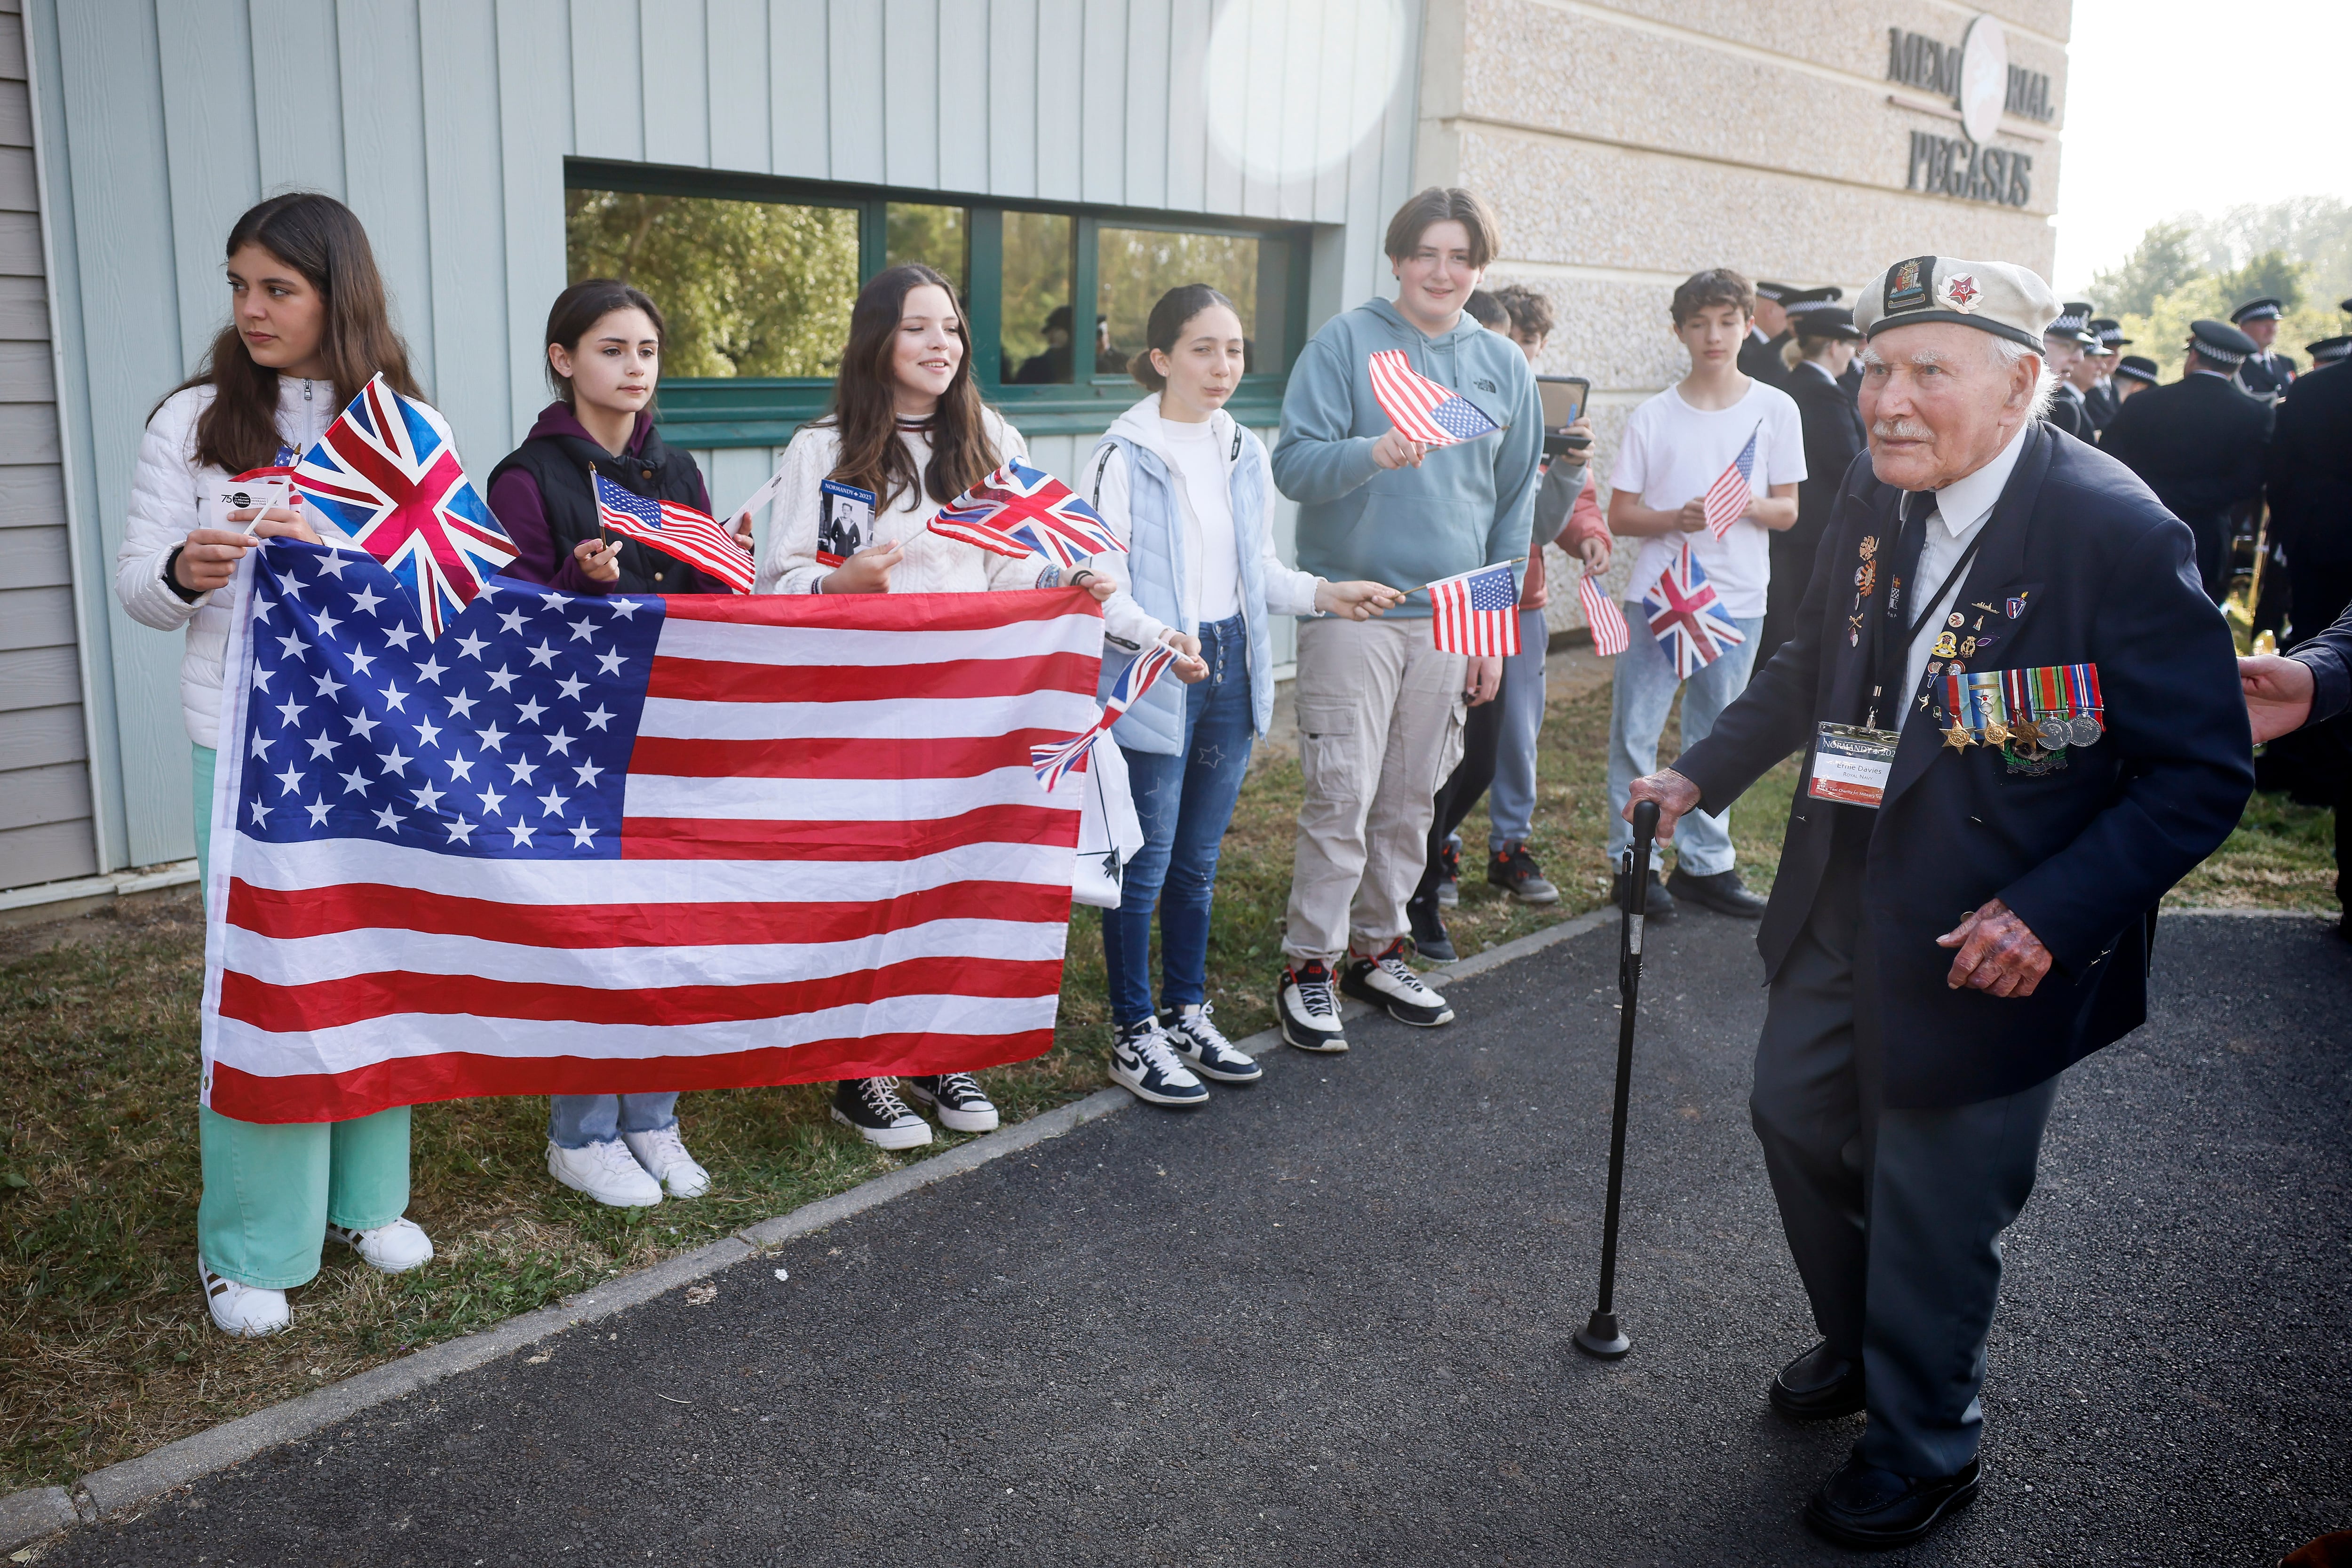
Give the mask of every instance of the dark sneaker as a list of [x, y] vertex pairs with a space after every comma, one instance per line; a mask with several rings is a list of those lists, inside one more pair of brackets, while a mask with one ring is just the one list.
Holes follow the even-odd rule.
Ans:
[[1490, 853], [1486, 880], [1516, 899], [1533, 905], [1547, 905], [1558, 901], [1559, 895], [1557, 887], [1543, 877], [1539, 868], [1522, 841], [1511, 841]]
[[895, 1078], [872, 1078], [839, 1082], [830, 1110], [835, 1120], [856, 1129], [866, 1141], [886, 1150], [903, 1150], [929, 1144], [932, 1137], [930, 1127], [898, 1098]]
[[1205, 1004], [1189, 1011], [1180, 1009], [1160, 1015], [1160, 1024], [1174, 1049], [1201, 1075], [1216, 1081], [1230, 1083], [1255, 1082], [1262, 1077], [1264, 1069], [1255, 1060], [1235, 1048], [1213, 1021], [1213, 1005]]
[[1666, 887], [1675, 898], [1734, 918], [1760, 919], [1769, 905], [1767, 900], [1745, 889], [1735, 869], [1703, 877], [1688, 873], [1678, 866], [1667, 879]]
[[1458, 956], [1435, 902], [1409, 900], [1406, 906], [1410, 930], [1415, 949], [1421, 956], [1438, 963], [1451, 963]]
[[1442, 995], [1424, 984], [1404, 959], [1404, 940], [1399, 937], [1375, 956], [1350, 956], [1340, 984], [1345, 994], [1381, 1006], [1400, 1022], [1422, 1027], [1433, 1027], [1451, 1022], [1455, 1016]]
[[1335, 1053], [1347, 1051], [1331, 971], [1318, 960], [1286, 967], [1278, 986], [1277, 1007], [1283, 1040], [1295, 1047], [1318, 1053]]
[[1001, 1121], [998, 1110], [970, 1073], [910, 1077], [905, 1084], [909, 1097], [931, 1108], [942, 1126], [962, 1132], [984, 1132], [997, 1129]]
[[[1660, 880], [1657, 873], [1654, 868], [1650, 873], [1645, 903], [1645, 915], [1648, 920], [1664, 921], [1674, 919], [1677, 910], [1675, 901]], [[1611, 900], [1612, 906], [1622, 910], [1628, 906], [1628, 882], [1622, 869], [1612, 876]]]
[[1171, 1108], [1195, 1108], [1209, 1099], [1207, 1088], [1180, 1060], [1158, 1018], [1150, 1016], [1117, 1029], [1108, 1071], [1110, 1079], [1146, 1102]]
[[1441, 847], [1440, 857], [1441, 877], [1436, 891], [1436, 903], [1443, 908], [1453, 908], [1458, 906], [1461, 855], [1461, 841], [1458, 835], [1449, 835]]

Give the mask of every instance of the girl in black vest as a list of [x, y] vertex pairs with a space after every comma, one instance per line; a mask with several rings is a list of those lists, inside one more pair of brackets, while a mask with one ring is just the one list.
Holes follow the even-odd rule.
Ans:
[[[552, 306], [546, 331], [548, 374], [559, 399], [543, 410], [527, 439], [492, 471], [488, 501], [520, 552], [504, 574], [577, 595], [730, 593], [728, 584], [638, 542], [605, 537], [599, 527], [591, 470], [637, 494], [711, 510], [704, 479], [690, 454], [667, 448], [655, 430], [652, 410], [665, 325], [661, 313], [646, 294], [616, 280], [591, 279], [563, 290]], [[555, 1179], [609, 1205], [637, 1206], [703, 1194], [710, 1178], [682, 1144], [674, 1112], [676, 1091], [556, 1096], [551, 1099], [548, 1163]], [[738, 523], [748, 547], [748, 517]]]

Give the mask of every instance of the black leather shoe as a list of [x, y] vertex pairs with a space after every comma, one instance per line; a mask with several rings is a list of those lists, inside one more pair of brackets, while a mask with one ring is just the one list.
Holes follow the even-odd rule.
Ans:
[[1767, 900], [1746, 889], [1735, 869], [1703, 877], [1688, 873], [1678, 865], [1667, 879], [1666, 887], [1675, 897], [1735, 918], [1760, 919], [1767, 908]]
[[1885, 1550], [1912, 1545], [1930, 1534], [1950, 1515], [1975, 1500], [1979, 1488], [1979, 1462], [1973, 1460], [1955, 1476], [1925, 1479], [1904, 1477], [1851, 1458], [1819, 1488], [1805, 1506], [1804, 1520], [1812, 1530], [1835, 1544], [1857, 1550]]
[[[1645, 918], [1654, 921], [1671, 921], [1675, 915], [1675, 900], [1667, 891], [1655, 869], [1651, 869], [1644, 903]], [[1612, 876], [1611, 899], [1614, 907], [1622, 910], [1627, 906], [1628, 879], [1621, 869]]]
[[1788, 1364], [1775, 1378], [1768, 1393], [1771, 1404], [1782, 1415], [1801, 1422], [1844, 1417], [1865, 1408], [1863, 1367], [1835, 1353], [1825, 1340]]

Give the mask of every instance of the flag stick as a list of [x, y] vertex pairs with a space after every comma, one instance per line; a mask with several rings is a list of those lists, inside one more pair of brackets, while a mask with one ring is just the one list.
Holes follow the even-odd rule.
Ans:
[[1633, 846], [1620, 862], [1627, 881], [1621, 929], [1621, 1018], [1598, 1301], [1585, 1329], [1574, 1336], [1578, 1348], [1601, 1360], [1623, 1358], [1631, 1347], [1614, 1310], [1613, 1288], [1618, 1249], [1623, 1163], [1650, 860], [1660, 808], [1652, 801], [1637, 803], [1633, 814]]
[[597, 472], [593, 462], [588, 465], [592, 481], [592, 501], [595, 502], [595, 509], [599, 525], [600, 546], [609, 547], [611, 543], [610, 535], [604, 523], [604, 513], [601, 500], [597, 495], [595, 482]]

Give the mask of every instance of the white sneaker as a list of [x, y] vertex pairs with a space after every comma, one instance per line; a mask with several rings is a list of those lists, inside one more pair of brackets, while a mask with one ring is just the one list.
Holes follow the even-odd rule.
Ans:
[[1333, 973], [1319, 959], [1286, 966], [1277, 986], [1277, 1010], [1283, 1040], [1299, 1049], [1320, 1053], [1339, 1053], [1348, 1050], [1339, 1001], [1333, 991]]
[[199, 1276], [213, 1321], [222, 1331], [236, 1337], [259, 1338], [283, 1331], [290, 1327], [290, 1309], [284, 1290], [250, 1288], [214, 1273], [199, 1255]]
[[1383, 1007], [1397, 1020], [1418, 1027], [1433, 1027], [1451, 1022], [1455, 1016], [1443, 995], [1424, 984], [1404, 959], [1405, 943], [1402, 938], [1392, 941], [1376, 955], [1351, 955], [1342, 974], [1340, 987], [1346, 994]]
[[436, 1256], [433, 1244], [424, 1229], [404, 1216], [382, 1226], [362, 1231], [347, 1230], [330, 1224], [325, 1229], [328, 1238], [352, 1246], [370, 1266], [385, 1274], [398, 1274], [423, 1265]]
[[624, 1132], [621, 1139], [640, 1167], [658, 1180], [670, 1196], [684, 1199], [700, 1196], [711, 1186], [710, 1173], [690, 1156], [684, 1145], [676, 1122], [668, 1127], [644, 1132]]
[[1149, 1103], [1175, 1108], [1194, 1108], [1208, 1101], [1208, 1089], [1181, 1060], [1157, 1017], [1149, 1016], [1117, 1031], [1108, 1069], [1110, 1079]]
[[663, 1201], [662, 1184], [645, 1169], [623, 1142], [617, 1139], [593, 1142], [581, 1149], [566, 1149], [550, 1140], [547, 1157], [550, 1173], [562, 1184], [583, 1193], [609, 1206], [652, 1206]]

